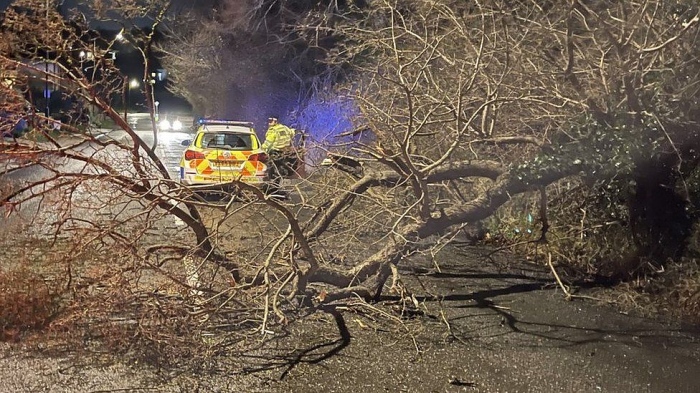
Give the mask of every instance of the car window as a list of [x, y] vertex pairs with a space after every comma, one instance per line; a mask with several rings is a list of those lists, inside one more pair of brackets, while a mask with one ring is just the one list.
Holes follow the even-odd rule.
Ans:
[[250, 150], [254, 148], [253, 138], [251, 134], [221, 133], [203, 133], [198, 142], [197, 147], [206, 148], [212, 148], [234, 150]]

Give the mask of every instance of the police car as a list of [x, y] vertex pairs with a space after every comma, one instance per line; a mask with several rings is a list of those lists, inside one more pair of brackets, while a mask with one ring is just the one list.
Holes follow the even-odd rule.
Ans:
[[261, 145], [251, 122], [203, 119], [198, 121], [197, 131], [194, 139], [183, 141], [183, 145], [187, 145], [180, 162], [180, 182], [187, 185], [204, 186], [216, 186], [237, 181], [261, 187], [267, 185], [268, 179], [268, 155], [261, 149]]

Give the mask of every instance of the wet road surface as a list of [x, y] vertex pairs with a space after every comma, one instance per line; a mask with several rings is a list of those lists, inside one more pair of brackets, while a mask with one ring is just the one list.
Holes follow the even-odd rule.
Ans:
[[[14, 207], [12, 214], [3, 214], [0, 218], [0, 238], [9, 239], [21, 234], [42, 237], [52, 236], [51, 224], [59, 220], [56, 209], [47, 208], [50, 198], [33, 198]], [[182, 154], [186, 147], [181, 144], [185, 139], [191, 139], [195, 132], [187, 127], [192, 125], [192, 118], [183, 116], [182, 121], [185, 129], [178, 131], [163, 131], [158, 134], [159, 138], [156, 153], [167, 169], [171, 179], [177, 181], [179, 173], [179, 162]], [[50, 170], [37, 165], [33, 165], [10, 172], [0, 178], [0, 185], [4, 187], [15, 187], [49, 178], [55, 175]], [[95, 154], [98, 159], [106, 159], [118, 162], [121, 152], [113, 154], [106, 150], [98, 151], [93, 144], [87, 142], [80, 144], [78, 138], [65, 137], [59, 140], [63, 146], [72, 146], [74, 151], [87, 156]], [[128, 114], [128, 122], [149, 147], [153, 144], [152, 124], [148, 113]], [[78, 174], [96, 170], [93, 167], [79, 161], [62, 158], [51, 158], [51, 162], [44, 160], [48, 167], [53, 167], [62, 174]], [[122, 130], [96, 129], [92, 133], [100, 140], [112, 139], [130, 146], [132, 142], [128, 134]], [[0, 170], [16, 168], [22, 163], [17, 160], [6, 160], [0, 164]], [[88, 199], [93, 191], [79, 190], [72, 195]], [[5, 143], [15, 143], [10, 139], [5, 139]], [[34, 192], [40, 192], [43, 187], [38, 187]], [[108, 153], [111, 157], [103, 156]]]
[[[181, 116], [177, 118], [183, 123], [183, 129], [178, 131], [170, 130], [158, 132], [158, 144], [156, 148], [156, 153], [166, 167], [172, 179], [178, 179], [179, 173], [179, 163], [186, 146], [181, 145], [183, 141], [192, 139], [195, 134], [194, 130], [190, 128], [192, 124], [192, 116]], [[128, 115], [128, 121], [138, 135], [148, 146], [152, 146], [153, 142], [153, 135], [152, 124], [148, 113], [135, 113]], [[99, 139], [108, 138], [127, 143], [131, 142], [129, 135], [124, 130], [103, 130], [100, 134]]]

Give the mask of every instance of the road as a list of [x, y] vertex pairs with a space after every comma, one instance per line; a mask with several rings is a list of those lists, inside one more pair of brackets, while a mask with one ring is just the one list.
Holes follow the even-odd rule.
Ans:
[[[161, 373], [156, 368], [134, 363], [111, 362], [94, 364], [91, 360], [60, 353], [53, 356], [37, 354], [8, 344], [0, 344], [0, 392], [164, 392], [320, 392], [353, 393], [358, 392], [459, 393], [694, 393], [700, 391], [700, 334], [671, 323], [618, 312], [615, 308], [580, 299], [568, 302], [556, 287], [543, 288], [543, 283], [552, 282], [545, 269], [504, 254], [484, 258], [489, 250], [469, 249], [469, 255], [440, 260], [442, 277], [426, 275], [409, 279], [423, 284], [413, 283], [426, 314], [392, 323], [390, 318], [379, 318], [372, 310], [391, 312], [390, 301], [367, 306], [364, 312], [346, 312], [345, 319], [351, 338], [346, 345], [339, 339], [332, 320], [319, 316], [284, 329], [285, 333], [248, 357], [220, 358], [215, 372], [201, 374], [185, 372]], [[254, 374], [241, 373], [243, 365], [260, 371]]]
[[[0, 236], [4, 239], [13, 238], [15, 233], [22, 232], [26, 235], [32, 235], [44, 237], [51, 235], [50, 223], [55, 221], [57, 217], [52, 217], [52, 209], [42, 209], [39, 215], [39, 203], [46, 203], [42, 197], [22, 203], [14, 214], [0, 217]], [[177, 180], [179, 172], [179, 162], [181, 155], [185, 148], [181, 143], [184, 139], [190, 139], [194, 133], [189, 129], [181, 131], [160, 131], [156, 153], [166, 167], [172, 179]], [[0, 186], [7, 187], [14, 187], [32, 181], [36, 181], [53, 176], [50, 170], [34, 165], [6, 174], [0, 178]], [[149, 113], [134, 113], [128, 115], [127, 121], [131, 124], [138, 135], [150, 146], [153, 142], [153, 133]], [[92, 170], [86, 167], [84, 163], [78, 161], [65, 159], [56, 159], [51, 165], [63, 173], [79, 173]], [[132, 145], [132, 143], [127, 133], [122, 130], [100, 129], [93, 129], [93, 133], [99, 140], [112, 139]], [[93, 145], [87, 142], [72, 149], [84, 155], [99, 154]], [[10, 169], [19, 165], [19, 161], [11, 160], [5, 160], [1, 165], [0, 170]], [[76, 138], [66, 137], [60, 140], [66, 146], [80, 141]], [[187, 127], [192, 125], [192, 116], [180, 116], [182, 123]], [[13, 143], [8, 138], [7, 143]], [[78, 191], [74, 196], [81, 194]], [[28, 223], [41, 223], [37, 225]]]
[[[194, 130], [189, 128], [193, 122], [192, 116], [179, 116], [177, 117], [182, 123], [184, 128], [180, 131], [160, 131], [158, 134], [158, 144], [156, 148], [156, 153], [166, 167], [173, 180], [177, 179], [179, 174], [179, 162], [182, 154], [186, 147], [182, 145], [182, 141], [190, 139], [194, 136]], [[151, 146], [153, 143], [153, 135], [152, 124], [148, 113], [135, 113], [127, 115], [127, 120], [139, 137], [143, 139], [147, 145]], [[130, 143], [130, 138], [126, 132], [122, 130], [99, 130], [99, 138], [102, 139], [110, 138], [122, 142], [126, 142]]]

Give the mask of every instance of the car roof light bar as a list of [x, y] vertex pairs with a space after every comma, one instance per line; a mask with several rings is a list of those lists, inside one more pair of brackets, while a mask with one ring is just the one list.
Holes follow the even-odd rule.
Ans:
[[198, 124], [203, 125], [228, 125], [249, 126], [253, 126], [253, 122], [237, 121], [233, 120], [213, 119], [204, 119], [200, 118], [198, 121]]

